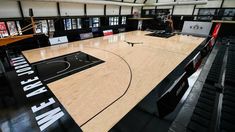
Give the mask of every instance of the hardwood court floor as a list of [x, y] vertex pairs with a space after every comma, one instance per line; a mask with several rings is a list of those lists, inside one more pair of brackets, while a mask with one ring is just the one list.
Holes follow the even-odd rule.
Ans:
[[[78, 51], [81, 51], [105, 61], [105, 62], [96, 66], [48, 84], [48, 86], [73, 118], [83, 131], [108, 131], [113, 126], [153, 89], [158, 84], [199, 45], [206, 39], [204, 38], [194, 37], [190, 36], [176, 35], [167, 39], [149, 36], [144, 35], [150, 32], [140, 31], [133, 31], [109, 36], [101, 37], [59, 45], [25, 51], [23, 53], [30, 63], [32, 63], [70, 53]], [[132, 47], [125, 42], [124, 40], [132, 42], [143, 42], [143, 44], [139, 44]]]

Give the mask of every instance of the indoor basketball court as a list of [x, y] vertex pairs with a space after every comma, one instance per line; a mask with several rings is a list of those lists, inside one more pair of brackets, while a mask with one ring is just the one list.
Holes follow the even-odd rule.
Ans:
[[[212, 8], [223, 14], [229, 9], [230, 14], [207, 20], [202, 12], [212, 12], [208, 5], [211, 1], [186, 1], [182, 2], [177, 0], [169, 3], [165, 2], [147, 0], [124, 1], [65, 1], [30, 1], [24, 0], [14, 1], [3, 3], [13, 8], [16, 3], [22, 19], [17, 19], [9, 13], [9, 18], [0, 13], [0, 17], [5, 18], [0, 22], [1, 36], [0, 42], [1, 50], [0, 76], [1, 82], [0, 97], [0, 130], [4, 132], [13, 131], [52, 131], [61, 132], [65, 131], [72, 132], [76, 131], [95, 132], [109, 131], [114, 132], [129, 132], [133, 131], [140, 132], [150, 132], [157, 131], [161, 132], [204, 131], [232, 131], [234, 127], [234, 76], [234, 32], [232, 28], [234, 16], [228, 16], [234, 13], [234, 7], [227, 7], [229, 0], [222, 0], [221, 6]], [[189, 11], [191, 5], [195, 8], [191, 11], [199, 10], [196, 18], [188, 19], [189, 14], [185, 14], [179, 9], [180, 5]], [[53, 10], [55, 5], [57, 17], [53, 18]], [[46, 13], [42, 9], [47, 10], [50, 16], [42, 15]], [[199, 8], [202, 6], [208, 6], [208, 8]], [[83, 14], [79, 11], [84, 8]], [[179, 14], [181, 17], [178, 22]]]

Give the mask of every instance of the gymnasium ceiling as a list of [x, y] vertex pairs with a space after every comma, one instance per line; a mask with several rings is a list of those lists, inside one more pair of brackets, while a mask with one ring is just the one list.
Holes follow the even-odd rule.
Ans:
[[152, 6], [175, 5], [191, 5], [202, 4], [206, 4], [207, 2], [207, 0], [175, 0], [177, 1], [171, 0], [20, 0], [23, 1], [38, 1], [55, 2], [70, 2], [79, 3], [96, 4], [102, 4], [111, 5], [128, 6]]

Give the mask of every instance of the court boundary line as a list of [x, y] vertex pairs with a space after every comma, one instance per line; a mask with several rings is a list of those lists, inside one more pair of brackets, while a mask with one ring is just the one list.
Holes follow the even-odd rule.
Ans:
[[127, 65], [130, 73], [130, 78], [129, 83], [126, 89], [122, 95], [117, 98], [101, 110], [97, 113], [82, 124], [79, 126], [81, 127], [83, 126], [93, 119], [108, 108], [120, 99], [126, 94], [130, 87], [132, 80], [132, 71], [130, 66], [128, 62], [121, 56], [113, 52], [103, 49], [92, 47], [84, 46], [87, 48], [91, 48], [105, 51], [115, 55], [116, 56], [117, 56], [123, 60]]

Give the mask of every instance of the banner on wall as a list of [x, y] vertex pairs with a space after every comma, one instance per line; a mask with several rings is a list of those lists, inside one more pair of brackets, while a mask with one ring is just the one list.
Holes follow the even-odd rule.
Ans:
[[217, 38], [221, 25], [221, 23], [217, 23], [215, 27], [213, 32], [212, 37]]
[[211, 30], [212, 24], [211, 22], [207, 22], [193, 21], [185, 21], [183, 26], [182, 33], [183, 34], [190, 35], [201, 36], [205, 37], [209, 36]]
[[8, 21], [7, 24], [10, 34], [11, 35], [18, 34], [18, 32], [16, 28], [15, 22], [13, 21]]
[[1, 38], [7, 36], [8, 36], [8, 34], [5, 23], [4, 22], [0, 22], [0, 36]]

